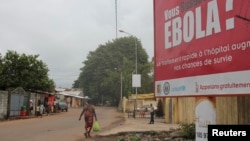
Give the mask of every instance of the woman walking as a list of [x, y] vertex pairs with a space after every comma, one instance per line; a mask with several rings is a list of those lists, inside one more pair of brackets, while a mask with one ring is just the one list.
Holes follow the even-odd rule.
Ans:
[[92, 129], [94, 120], [94, 116], [96, 121], [97, 121], [97, 118], [94, 105], [92, 105], [90, 100], [88, 100], [88, 101], [83, 108], [83, 109], [80, 115], [79, 120], [81, 120], [82, 115], [84, 115], [85, 125], [85, 132], [84, 134], [86, 138], [91, 137], [90, 133]]

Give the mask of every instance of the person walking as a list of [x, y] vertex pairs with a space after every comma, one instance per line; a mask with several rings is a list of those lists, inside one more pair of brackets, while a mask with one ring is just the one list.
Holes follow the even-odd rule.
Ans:
[[154, 112], [155, 114], [154, 110], [154, 106], [153, 108], [152, 104], [150, 104], [150, 120], [149, 124], [154, 124]]
[[33, 115], [33, 108], [34, 110], [33, 106], [33, 102], [34, 101], [30, 100], [29, 105], [29, 114], [32, 115]]
[[84, 106], [79, 118], [79, 122], [81, 119], [82, 115], [84, 115], [85, 127], [85, 132], [84, 134], [86, 138], [91, 137], [90, 133], [93, 127], [94, 119], [95, 116], [95, 121], [97, 121], [97, 118], [94, 105], [91, 102], [91, 100], [88, 100], [88, 101]]
[[40, 113], [41, 118], [42, 118], [44, 110], [44, 105], [41, 103], [39, 107]]
[[40, 106], [38, 104], [36, 107], [35, 115], [38, 117], [40, 114]]
[[50, 103], [47, 101], [45, 105], [45, 109], [47, 116], [49, 115], [50, 111]]

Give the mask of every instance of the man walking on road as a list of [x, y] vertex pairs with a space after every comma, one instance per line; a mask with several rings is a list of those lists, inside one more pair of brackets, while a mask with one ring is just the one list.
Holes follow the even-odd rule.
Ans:
[[96, 122], [97, 120], [97, 118], [94, 105], [93, 106], [90, 100], [88, 100], [88, 101], [83, 108], [83, 109], [80, 115], [79, 120], [81, 120], [82, 115], [84, 115], [85, 125], [85, 132], [84, 134], [86, 138], [91, 137], [90, 134], [91, 131], [93, 126], [94, 118], [95, 117]]
[[153, 108], [152, 104], [150, 104], [150, 120], [149, 124], [154, 124], [154, 106]]

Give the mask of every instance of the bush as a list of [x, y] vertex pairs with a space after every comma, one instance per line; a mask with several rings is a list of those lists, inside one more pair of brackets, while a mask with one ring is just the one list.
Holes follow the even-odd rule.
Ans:
[[181, 129], [184, 134], [186, 139], [195, 139], [195, 123], [190, 123], [192, 124], [186, 123], [181, 123], [180, 126]]
[[130, 141], [140, 141], [142, 139], [140, 137], [134, 134], [130, 136]]

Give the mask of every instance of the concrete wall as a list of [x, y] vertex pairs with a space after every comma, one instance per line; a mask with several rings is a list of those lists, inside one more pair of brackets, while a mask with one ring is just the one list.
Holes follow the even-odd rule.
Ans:
[[7, 115], [7, 111], [8, 99], [8, 91], [0, 91], [0, 119], [4, 119]]

